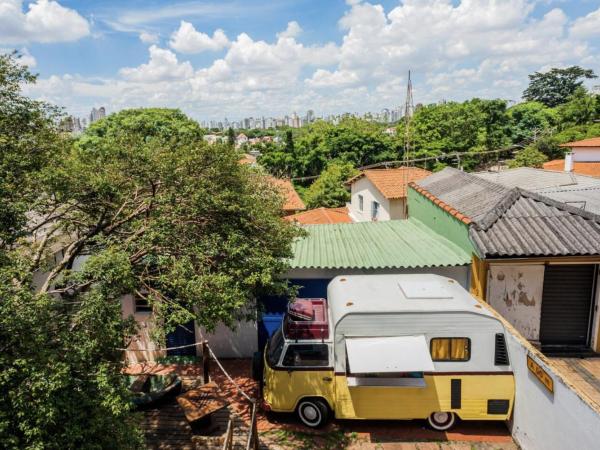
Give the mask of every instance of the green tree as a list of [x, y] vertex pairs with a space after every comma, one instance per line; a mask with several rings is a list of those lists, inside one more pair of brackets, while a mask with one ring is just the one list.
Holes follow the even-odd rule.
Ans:
[[353, 167], [352, 163], [333, 161], [327, 167], [320, 175], [317, 179], [306, 191], [304, 197], [308, 208], [327, 207], [340, 207], [345, 205], [350, 198], [350, 194], [344, 183], [354, 176], [358, 175], [359, 171]]
[[548, 161], [548, 157], [534, 146], [528, 146], [523, 150], [518, 153], [513, 160], [509, 161], [509, 167], [513, 168], [520, 167], [530, 167], [541, 168], [544, 162]]
[[[44, 195], [43, 173], [51, 162], [60, 160], [73, 143], [56, 129], [60, 118], [55, 107], [22, 97], [21, 86], [25, 83], [32, 83], [36, 80], [19, 62], [16, 55], [0, 56], [0, 172], [0, 199], [3, 217], [0, 228], [0, 446], [9, 449], [36, 448], [135, 448], [141, 445], [140, 435], [135, 430], [125, 382], [120, 372], [122, 353], [117, 350], [132, 331], [131, 322], [121, 319], [120, 302], [116, 301], [128, 281], [110, 272], [96, 258], [94, 273], [103, 275], [81, 296], [69, 302], [33, 291], [35, 267], [44, 272], [53, 259], [42, 256], [43, 250], [48, 248], [54, 228], [52, 220], [45, 222], [32, 211]], [[118, 263], [110, 258], [113, 268]], [[32, 213], [26, 221], [25, 212]]]
[[[57, 133], [52, 117], [20, 98], [19, 85], [33, 79], [10, 57], [0, 69], [14, 77], [0, 76], [0, 87], [15, 85], [11, 97], [25, 108], [23, 118], [41, 116], [44, 129], [26, 128], [32, 141], [43, 146], [55, 141], [51, 154], [32, 165], [25, 164], [40, 148], [13, 141], [17, 131], [0, 127], [0, 146], [7, 142], [18, 150], [11, 157], [24, 159], [21, 179], [31, 186], [25, 193], [2, 193], [1, 202], [28, 216], [17, 226], [5, 227], [0, 254], [0, 448], [139, 448], [139, 434], [135, 432], [125, 381], [121, 375], [124, 355], [120, 350], [134, 331], [131, 321], [121, 318], [121, 296], [127, 292], [145, 296], [154, 308], [157, 323], [165, 323], [156, 337], [191, 319], [212, 330], [220, 322], [229, 325], [254, 313], [256, 298], [263, 293], [288, 291], [277, 276], [286, 270], [293, 240], [301, 231], [281, 219], [282, 195], [262, 173], [238, 162], [239, 154], [227, 145], [205, 146], [199, 125], [177, 110], [145, 109], [122, 111], [95, 123], [74, 143]], [[4, 109], [0, 109], [0, 124], [12, 124]], [[71, 271], [74, 263], [83, 263], [81, 270]], [[16, 121], [17, 130], [25, 126]]]
[[574, 125], [581, 125], [592, 122], [600, 117], [600, 114], [597, 108], [598, 102], [598, 95], [590, 94], [582, 87], [578, 87], [569, 98], [567, 102], [558, 107], [558, 113], [561, 120], [561, 125], [566, 128], [566, 127]]
[[286, 130], [285, 135], [285, 151], [290, 154], [294, 154], [294, 143], [293, 134], [291, 130]]
[[235, 134], [233, 128], [229, 127], [227, 133], [227, 141], [228, 145], [233, 147], [235, 145], [235, 141], [236, 139]]
[[584, 79], [591, 79], [597, 77], [591, 69], [584, 69], [578, 66], [572, 66], [563, 69], [559, 68], [553, 68], [547, 72], [537, 72], [529, 75], [529, 86], [523, 93], [523, 98], [528, 101], [538, 101], [550, 107], [554, 107], [559, 105], [568, 101], [569, 97], [575, 93], [576, 89], [582, 87]]
[[510, 123], [511, 137], [513, 143], [521, 143], [531, 141], [548, 132], [559, 123], [559, 119], [558, 114], [552, 109], [539, 102], [524, 102], [509, 108], [507, 112]]

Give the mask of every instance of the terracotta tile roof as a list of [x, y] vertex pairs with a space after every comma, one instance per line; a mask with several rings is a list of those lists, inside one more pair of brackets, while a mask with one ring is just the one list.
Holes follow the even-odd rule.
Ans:
[[302, 225], [325, 224], [352, 223], [347, 207], [333, 208], [326, 208], [322, 207], [302, 212], [289, 216], [284, 217], [286, 220], [295, 222]]
[[419, 186], [413, 182], [408, 185], [422, 195], [431, 201], [439, 207], [466, 224], [470, 224], [472, 221], [472, 219], [461, 213], [450, 205], [441, 200], [435, 196], [425, 189]]
[[239, 161], [239, 163], [243, 164], [247, 164], [251, 165], [256, 163], [257, 162], [257, 158], [253, 155], [249, 154], [244, 154], [244, 155]]
[[412, 182], [420, 180], [430, 175], [432, 172], [416, 167], [401, 167], [392, 169], [371, 169], [365, 170], [355, 177], [347, 181], [347, 184], [352, 184], [364, 176], [371, 181], [380, 192], [388, 199], [394, 199], [406, 197], [407, 185]]
[[560, 147], [567, 147], [571, 148], [576, 147], [600, 147], [600, 137], [593, 137], [595, 138], [582, 139], [584, 140], [570, 142], [566, 143], [560, 145]]
[[[600, 177], [600, 162], [573, 162], [573, 172], [578, 174], [590, 176], [595, 177]], [[545, 170], [556, 171], [564, 171], [564, 159], [558, 159], [547, 162], [542, 165]]]
[[272, 183], [279, 188], [286, 199], [283, 208], [284, 211], [289, 212], [301, 211], [306, 209], [305, 205], [296, 191], [293, 185], [290, 180], [283, 179], [279, 179], [274, 177], [269, 177]]

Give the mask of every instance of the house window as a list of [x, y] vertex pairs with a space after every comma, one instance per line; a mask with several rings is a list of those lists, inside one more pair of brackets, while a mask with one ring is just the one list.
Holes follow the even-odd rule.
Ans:
[[152, 307], [148, 302], [146, 298], [140, 296], [136, 296], [135, 299], [135, 311], [136, 313], [145, 312], [152, 312]]
[[287, 346], [288, 347], [283, 360], [283, 366], [290, 367], [327, 367], [329, 364], [329, 357], [328, 346], [325, 344], [304, 344], [300, 345], [292, 344]]
[[363, 211], [364, 207], [364, 200], [363, 195], [358, 194], [358, 207], [359, 211]]
[[378, 202], [374, 201], [372, 203], [371, 214], [371, 218], [372, 220], [376, 220], [378, 217], [378, 213], [380, 206], [380, 205]]
[[470, 358], [471, 343], [469, 338], [431, 338], [430, 347], [431, 356], [433, 361], [468, 361]]

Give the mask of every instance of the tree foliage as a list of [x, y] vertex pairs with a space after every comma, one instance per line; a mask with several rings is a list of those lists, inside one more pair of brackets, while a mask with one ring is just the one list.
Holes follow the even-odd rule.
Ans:
[[549, 107], [554, 107], [566, 102], [574, 94], [578, 87], [582, 87], [584, 79], [588, 79], [597, 78], [592, 69], [584, 69], [578, 66], [572, 66], [565, 68], [553, 68], [547, 72], [539, 72], [529, 75], [529, 86], [523, 93], [523, 98], [528, 101], [538, 101]]
[[0, 95], [10, 101], [0, 103], [0, 145], [3, 151], [0, 169], [6, 175], [16, 163], [16, 172], [1, 181], [0, 202], [15, 220], [0, 222], [0, 448], [135, 448], [141, 443], [129, 405], [129, 395], [122, 375], [123, 351], [135, 329], [130, 319], [121, 318], [121, 296], [131, 292], [147, 298], [155, 311], [159, 335], [193, 318], [210, 330], [220, 322], [230, 325], [252, 312], [257, 296], [264, 292], [282, 293], [287, 289], [276, 277], [288, 268], [285, 262], [291, 255], [291, 241], [300, 233], [295, 226], [280, 219], [284, 198], [261, 172], [238, 163], [239, 155], [230, 145], [204, 145], [200, 126], [177, 110], [145, 109], [123, 111], [96, 122], [75, 142], [59, 133], [53, 107], [23, 98], [19, 86], [35, 79], [11, 56], [0, 60]]
[[548, 157], [533, 145], [529, 145], [523, 150], [518, 153], [513, 160], [509, 161], [509, 165], [511, 168], [522, 167], [530, 167], [541, 168], [544, 162], [548, 161]]
[[350, 199], [350, 194], [344, 183], [351, 178], [360, 172], [353, 167], [352, 163], [335, 161], [330, 163], [311, 186], [305, 191], [304, 198], [308, 208], [327, 207], [340, 207], [345, 205]]

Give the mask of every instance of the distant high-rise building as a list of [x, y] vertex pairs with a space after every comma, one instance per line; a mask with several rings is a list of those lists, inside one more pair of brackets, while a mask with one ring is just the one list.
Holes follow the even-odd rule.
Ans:
[[91, 124], [98, 120], [103, 119], [106, 115], [106, 111], [104, 107], [101, 107], [97, 109], [93, 107], [89, 117], [89, 123]]

